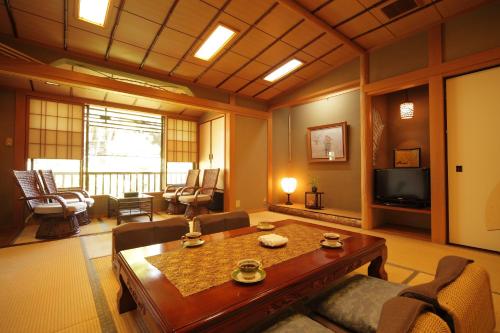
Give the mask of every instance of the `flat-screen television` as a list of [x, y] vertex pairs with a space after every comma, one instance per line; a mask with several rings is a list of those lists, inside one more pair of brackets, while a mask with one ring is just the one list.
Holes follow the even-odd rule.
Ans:
[[374, 191], [375, 201], [382, 204], [421, 208], [430, 206], [430, 170], [427, 168], [390, 168], [386, 169], [374, 169]]

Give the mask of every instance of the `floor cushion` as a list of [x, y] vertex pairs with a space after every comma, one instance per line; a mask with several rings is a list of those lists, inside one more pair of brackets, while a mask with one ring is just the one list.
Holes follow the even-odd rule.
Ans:
[[294, 314], [276, 323], [263, 332], [268, 333], [295, 333], [299, 332], [316, 333], [331, 333], [331, 330], [330, 330], [319, 323], [308, 317], [301, 314]]

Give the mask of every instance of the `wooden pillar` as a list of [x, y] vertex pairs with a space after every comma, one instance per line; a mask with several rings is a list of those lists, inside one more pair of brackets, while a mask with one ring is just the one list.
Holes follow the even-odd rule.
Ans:
[[[431, 188], [431, 238], [433, 242], [445, 244], [447, 240], [447, 207], [446, 186], [447, 182], [446, 177], [446, 138], [444, 98], [444, 83], [442, 75], [437, 75], [429, 78], [429, 128], [430, 150]], [[443, 60], [442, 39], [442, 25], [440, 24], [431, 28], [428, 33], [428, 56], [429, 66], [441, 65]]]
[[371, 229], [374, 227], [373, 222], [371, 205], [373, 198], [372, 170], [373, 166], [372, 159], [373, 154], [372, 152], [373, 146], [371, 104], [371, 98], [365, 91], [365, 86], [369, 80], [369, 55], [365, 53], [360, 58], [360, 114], [361, 136], [361, 198], [362, 220], [362, 228], [367, 229]]
[[[25, 93], [16, 91], [16, 99], [15, 103], [16, 107], [15, 114], [14, 146], [14, 168], [17, 170], [26, 170], [27, 154], [26, 144], [27, 134], [27, 97]], [[18, 199], [22, 196], [21, 193], [16, 186], [13, 190], [14, 202], [14, 222], [15, 226], [22, 226], [24, 223], [24, 202]]]
[[236, 114], [226, 113], [225, 116], [225, 174], [224, 197], [224, 211], [231, 211], [235, 209], [235, 190], [234, 183], [235, 176], [234, 172], [235, 144], [235, 138]]
[[273, 203], [273, 181], [272, 158], [272, 138], [273, 134], [272, 125], [272, 111], [270, 111], [267, 120], [267, 177], [267, 204], [269, 205]]

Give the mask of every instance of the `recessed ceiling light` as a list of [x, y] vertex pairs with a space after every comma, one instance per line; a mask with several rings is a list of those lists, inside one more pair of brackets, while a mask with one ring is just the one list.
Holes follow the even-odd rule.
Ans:
[[79, 0], [79, 6], [78, 17], [79, 19], [90, 23], [95, 25], [104, 26], [105, 21], [109, 5], [109, 0]]
[[197, 58], [207, 61], [209, 60], [216, 54], [236, 35], [236, 31], [233, 30], [219, 23], [218, 25], [194, 55]]
[[54, 82], [46, 81], [45, 84], [50, 85], [59, 86], [60, 84]]
[[299, 60], [295, 59], [292, 59], [287, 62], [276, 69], [275, 70], [264, 77], [264, 80], [271, 82], [273, 82], [281, 78], [290, 73], [299, 67], [303, 65], [303, 62]]

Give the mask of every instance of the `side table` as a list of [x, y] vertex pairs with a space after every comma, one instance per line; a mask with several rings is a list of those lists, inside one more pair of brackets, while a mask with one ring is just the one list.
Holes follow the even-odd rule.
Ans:
[[[116, 215], [117, 221], [117, 225], [120, 225], [123, 218], [126, 217], [149, 216], [151, 222], [153, 219], [153, 196], [145, 194], [139, 194], [133, 197], [125, 197], [123, 194], [119, 196], [109, 196], [108, 207], [108, 216]], [[114, 209], [110, 208], [114, 205]]]

